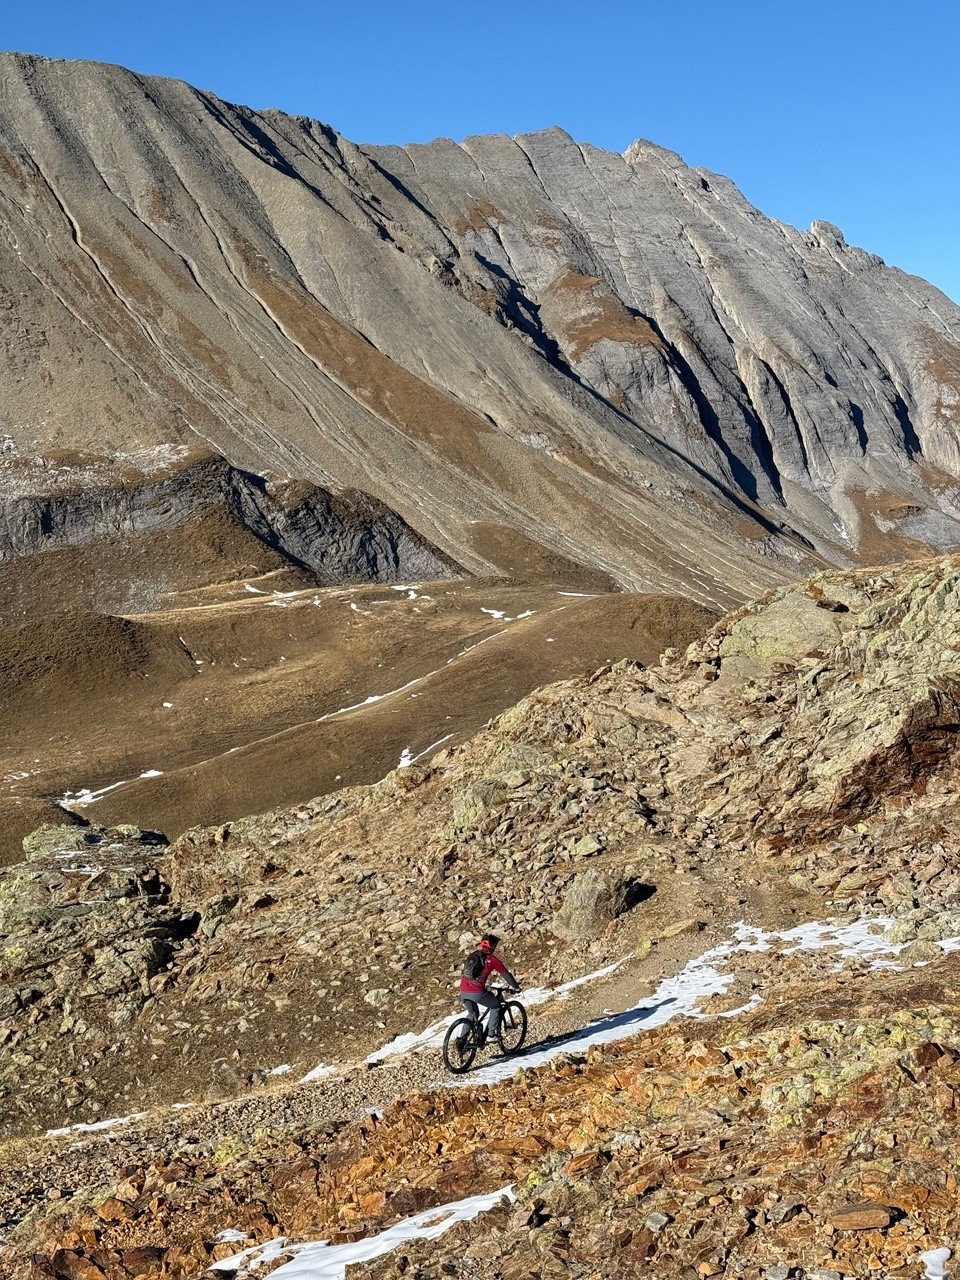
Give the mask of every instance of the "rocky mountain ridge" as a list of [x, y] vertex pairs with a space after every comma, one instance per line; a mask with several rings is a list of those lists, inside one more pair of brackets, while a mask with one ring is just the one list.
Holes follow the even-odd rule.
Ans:
[[[630, 665], [538, 691], [498, 718], [466, 746], [396, 770], [373, 788], [350, 788], [299, 807], [188, 833], [167, 850], [147, 853], [166, 902], [203, 923], [175, 968], [156, 975], [163, 996], [150, 1003], [151, 1018], [198, 1017], [196, 1048], [213, 1028], [202, 1003], [216, 1005], [224, 1041], [246, 1053], [262, 1042], [253, 1006], [291, 1013], [275, 1052], [289, 1057], [301, 1035], [315, 1046], [319, 1025], [342, 1026], [346, 1010], [371, 1043], [380, 1033], [360, 1026], [364, 1003], [377, 1007], [388, 1032], [424, 972], [486, 918], [522, 935], [524, 952], [568, 976], [613, 918], [618, 920], [604, 954], [685, 883], [717, 919], [751, 895], [762, 915], [792, 886], [795, 909], [841, 900], [852, 887], [876, 911], [912, 909], [960, 893], [950, 837], [954, 740], [958, 563], [951, 559], [915, 567], [821, 576], [731, 616], [669, 666], [646, 669]], [[41, 876], [27, 863], [3, 871], [8, 935], [21, 934], [18, 916], [51, 900], [85, 893], [86, 871], [72, 881], [56, 865], [89, 860], [84, 829], [51, 830], [39, 839]], [[655, 889], [649, 904], [615, 917], [616, 888], [636, 884]], [[423, 960], [395, 971], [409, 919], [417, 919]], [[42, 999], [30, 1018], [39, 1035], [64, 1000], [51, 971], [48, 1014]], [[16, 949], [12, 975], [44, 944], [42, 932]], [[107, 921], [131, 892], [123, 877], [106, 896]], [[337, 956], [352, 949], [369, 958], [339, 976]], [[170, 1088], [183, 1089], [182, 1061], [171, 1061]], [[741, 865], [736, 886], [723, 884], [729, 858]], [[121, 843], [120, 867], [145, 862]], [[262, 971], [261, 996], [250, 991], [251, 976]], [[73, 982], [85, 966], [72, 962], [64, 972]], [[27, 1050], [35, 1034], [20, 1024]]]
[[[771, 1280], [917, 1275], [921, 1252], [957, 1242], [958, 1075], [960, 556], [934, 556], [959, 545], [960, 310], [929, 286], [886, 267], [822, 222], [803, 232], [766, 220], [730, 183], [644, 141], [614, 156], [555, 131], [399, 148], [356, 146], [315, 121], [230, 105], [203, 91], [109, 67], [0, 54], [0, 687], [8, 718], [0, 784], [9, 865], [0, 867], [0, 1269], [20, 1280], [189, 1280], [251, 1243], [367, 1237], [410, 1214], [512, 1184], [518, 1204], [364, 1266], [367, 1275], [723, 1277]], [[461, 952], [488, 927], [508, 938], [510, 966], [548, 990], [532, 1013], [535, 1049], [512, 1078], [448, 1090], [424, 1028], [449, 1014]], [[671, 1017], [671, 982], [708, 960], [718, 967], [712, 991]], [[830, 945], [807, 947], [794, 926], [830, 918]], [[579, 1052], [587, 1029], [614, 1024], [621, 1040]], [[723, 946], [750, 929], [768, 931], [744, 960]]]
[[115, 67], [4, 54], [0, 70], [1, 221], [9, 378], [2, 391], [4, 450], [26, 457], [63, 447], [98, 452], [206, 443], [244, 470], [372, 493], [469, 572], [506, 572], [529, 542], [637, 590], [678, 592], [707, 604], [729, 605], [825, 560], [837, 563], [946, 549], [955, 545], [960, 311], [937, 291], [846, 245], [835, 228], [818, 222], [806, 233], [764, 219], [726, 179], [684, 166], [677, 156], [642, 141], [620, 156], [575, 143], [561, 131], [394, 148], [356, 146], [312, 120], [232, 106], [178, 82], [142, 77]]

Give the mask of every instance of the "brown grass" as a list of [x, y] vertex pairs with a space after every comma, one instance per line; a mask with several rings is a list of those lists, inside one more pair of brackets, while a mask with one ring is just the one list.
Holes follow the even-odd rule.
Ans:
[[[280, 608], [235, 582], [194, 594], [194, 606], [125, 619], [75, 611], [52, 630], [44, 618], [0, 631], [0, 700], [7, 709], [0, 763], [0, 802], [6, 858], [16, 857], [21, 836], [55, 815], [45, 799], [86, 785], [94, 788], [161, 768], [163, 776], [131, 782], [84, 812], [95, 822], [130, 821], [174, 834], [199, 823], [215, 823], [382, 777], [395, 767], [405, 746], [415, 754], [449, 734], [457, 743], [540, 684], [581, 674], [624, 657], [650, 662], [670, 644], [684, 644], [714, 621], [710, 611], [673, 597], [600, 594], [586, 599], [559, 595], [557, 586], [454, 581], [430, 584], [416, 601], [382, 586], [312, 591]], [[589, 589], [588, 577], [543, 549], [493, 525], [478, 536], [512, 540], [519, 574], [567, 568], [560, 588]], [[422, 677], [422, 685], [332, 720], [319, 717]], [[483, 607], [516, 616], [533, 609], [533, 616], [509, 623], [482, 612]], [[31, 776], [13, 780], [28, 761]], [[261, 591], [281, 583], [259, 579]]]
[[922, 509], [912, 497], [894, 493], [869, 494], [861, 490], [847, 491], [847, 497], [853, 502], [857, 515], [857, 552], [862, 563], [885, 564], [896, 562], [925, 559], [940, 553], [938, 548], [900, 534], [895, 530], [884, 531], [877, 525], [876, 517], [886, 520], [900, 520]]
[[488, 227], [494, 222], [502, 224], [506, 221], [503, 214], [487, 200], [479, 199], [472, 204], [465, 215], [457, 218], [453, 224], [455, 233], [460, 236], [465, 236], [469, 230], [480, 232]]
[[[650, 347], [662, 353], [665, 346], [647, 318], [631, 311], [617, 298], [598, 291], [599, 279], [594, 276], [585, 276], [570, 265], [548, 286], [547, 294], [562, 313], [569, 315], [561, 335], [573, 361], [579, 360], [589, 348], [602, 339], [629, 344], [639, 348]], [[586, 311], [582, 310], [584, 297], [588, 303]]]

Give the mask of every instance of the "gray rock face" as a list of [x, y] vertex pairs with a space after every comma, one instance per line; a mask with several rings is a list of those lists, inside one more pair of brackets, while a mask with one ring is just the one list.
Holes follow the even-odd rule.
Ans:
[[106, 540], [171, 531], [201, 519], [208, 513], [225, 513], [288, 561], [312, 572], [324, 586], [347, 581], [396, 581], [398, 577], [437, 578], [451, 575], [457, 568], [383, 504], [361, 493], [336, 495], [308, 483], [269, 483], [261, 477], [233, 468], [217, 455], [187, 458], [152, 474], [106, 467], [74, 467], [54, 473], [27, 467], [15, 475], [8, 469], [8, 493], [0, 492], [0, 563], [45, 552], [82, 547]]
[[[123, 1039], [145, 1006], [168, 981], [173, 962], [199, 925], [201, 917], [168, 904], [169, 892], [153, 865], [167, 844], [163, 835], [126, 826], [105, 831], [86, 827], [46, 825], [24, 841], [25, 862], [0, 872], [0, 916], [6, 944], [0, 967], [0, 1040], [6, 1047], [0, 1070], [0, 1096], [5, 1101], [0, 1133], [7, 1135], [31, 1113], [25, 1097], [24, 1072], [28, 1070], [37, 1089], [55, 1096], [58, 1088], [52, 1061], [35, 1062], [21, 1052], [17, 1031], [32, 1008], [34, 1020], [48, 1017], [50, 1032], [88, 1051], [94, 1046]], [[106, 1073], [69, 1091], [68, 1107], [81, 1106], [86, 1095], [97, 1095]], [[24, 964], [26, 952], [35, 944], [43, 953], [40, 963]]]
[[6, 372], [0, 390], [0, 445], [7, 460], [68, 447], [106, 454], [206, 442], [240, 469], [372, 493], [469, 570], [503, 570], [512, 532], [642, 590], [676, 590], [707, 603], [729, 604], [819, 563], [885, 559], [960, 545], [957, 426], [960, 421], [960, 310], [934, 288], [845, 243], [838, 229], [818, 221], [806, 233], [766, 219], [728, 182], [644, 141], [617, 155], [576, 143], [560, 130], [398, 148], [355, 146], [315, 121], [232, 106], [178, 82], [144, 78], [115, 67], [4, 55], [0, 61], [0, 275]]

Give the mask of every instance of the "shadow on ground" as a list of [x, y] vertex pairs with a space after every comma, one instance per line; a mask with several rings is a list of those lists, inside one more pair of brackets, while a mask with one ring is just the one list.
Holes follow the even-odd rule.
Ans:
[[676, 997], [668, 997], [658, 1003], [647, 1006], [642, 1006], [603, 1016], [574, 1031], [547, 1037], [539, 1041], [529, 1042], [517, 1053], [509, 1056], [519, 1059], [531, 1054], [553, 1049], [562, 1049], [569, 1053], [587, 1049], [598, 1034], [605, 1034], [635, 1024], [641, 1024], [661, 1008], [676, 1002]]

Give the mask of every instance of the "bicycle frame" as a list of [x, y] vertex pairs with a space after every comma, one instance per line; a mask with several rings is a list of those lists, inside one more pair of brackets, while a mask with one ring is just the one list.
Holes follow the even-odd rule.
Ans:
[[[478, 1027], [482, 1027], [487, 1034], [489, 1034], [489, 1017], [493, 1014], [494, 1009], [477, 1005], [478, 1012], [476, 1021]], [[498, 1002], [498, 1006], [497, 1010], [502, 1018], [504, 1008], [507, 1003], [504, 992], [508, 989], [497, 987], [489, 989], [488, 993], [494, 995]]]

